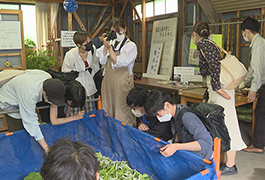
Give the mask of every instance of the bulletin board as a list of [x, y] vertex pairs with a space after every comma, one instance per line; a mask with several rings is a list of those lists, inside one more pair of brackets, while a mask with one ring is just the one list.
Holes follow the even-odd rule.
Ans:
[[163, 43], [158, 43], [160, 44], [151, 44], [151, 48], [149, 58], [147, 70], [147, 72], [145, 73], [150, 74], [158, 74], [158, 72], [160, 65], [160, 61], [162, 56], [163, 48]]
[[61, 47], [76, 47], [76, 45], [73, 40], [73, 35], [74, 35], [76, 31], [61, 31]]
[[0, 21], [0, 50], [5, 50], [18, 49], [22, 49], [21, 36], [21, 22], [19, 21]]
[[151, 44], [153, 44], [164, 43], [160, 66], [159, 71], [159, 75], [165, 75], [169, 77], [170, 78], [172, 77], [174, 61], [176, 44], [178, 18], [170, 18], [164, 20], [154, 21], [153, 26], [152, 37]]
[[22, 15], [22, 11], [20, 10], [10, 10], [0, 9], [0, 17], [1, 15], [0, 22], [0, 70], [9, 69], [26, 69], [25, 51], [24, 42], [23, 22]]

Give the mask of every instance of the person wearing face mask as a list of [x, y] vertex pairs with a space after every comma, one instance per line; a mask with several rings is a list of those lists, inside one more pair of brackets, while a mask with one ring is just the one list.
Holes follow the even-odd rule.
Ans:
[[130, 106], [132, 112], [136, 118], [137, 124], [136, 128], [137, 127], [138, 129], [147, 133], [163, 140], [166, 141], [170, 140], [173, 137], [171, 131], [171, 127], [170, 122], [161, 122], [158, 120], [156, 116], [149, 116], [145, 114], [144, 104], [146, 100], [148, 92], [149, 91], [145, 88], [139, 86], [135, 86], [137, 87], [132, 88], [129, 93], [126, 99], [128, 106]]
[[[207, 130], [204, 125], [201, 121], [194, 113], [190, 112], [186, 112], [182, 117], [182, 122], [185, 129], [190, 133], [185, 133], [180, 123], [175, 126], [172, 125], [171, 127], [176, 129], [171, 132], [176, 132], [176, 134], [173, 134], [175, 142], [167, 145], [161, 148], [160, 147], [160, 152], [163, 156], [167, 157], [172, 155], [178, 150], [187, 150], [192, 152], [200, 156], [209, 160], [211, 159], [213, 151], [213, 140], [210, 134]], [[187, 108], [189, 107], [179, 104], [174, 104], [172, 98], [167, 94], [153, 88], [147, 95], [146, 103], [145, 103], [144, 107], [147, 114], [154, 116], [161, 122], [178, 122], [177, 118], [179, 111], [183, 108]]]
[[193, 28], [192, 37], [200, 53], [199, 56], [199, 61], [200, 73], [206, 80], [207, 89], [203, 99], [206, 101], [208, 100], [208, 103], [217, 104], [224, 108], [225, 119], [225, 123], [228, 129], [231, 140], [231, 149], [226, 152], [226, 162], [221, 164], [220, 168], [222, 175], [230, 175], [238, 173], [237, 168], [235, 162], [236, 152], [246, 147], [245, 143], [242, 139], [239, 127], [238, 120], [235, 107], [235, 89], [222, 89], [220, 81], [220, 62], [219, 62], [222, 58], [221, 52], [214, 42], [208, 39], [210, 32], [209, 26], [206, 22], [202, 21], [198, 21]]
[[6, 117], [8, 129], [11, 132], [20, 130], [24, 129], [39, 143], [46, 153], [48, 152], [48, 146], [46, 142], [39, 126], [38, 120], [38, 116], [36, 112], [36, 104], [44, 99], [44, 101], [50, 104], [58, 106], [65, 104], [65, 88], [64, 84], [61, 80], [57, 79], [52, 79], [50, 74], [44, 71], [40, 70], [26, 70], [25, 73], [18, 75], [14, 77], [3, 85], [0, 89], [0, 109], [6, 111], [10, 111], [19, 109], [19, 113], [7, 113]]
[[258, 33], [260, 26], [259, 22], [253, 18], [247, 17], [249, 18], [245, 19], [241, 25], [242, 35], [246, 42], [250, 42], [251, 58], [250, 65], [248, 69], [248, 73], [245, 80], [240, 86], [242, 89], [245, 85], [250, 86], [250, 89], [247, 97], [249, 102], [253, 102], [256, 97], [256, 93], [260, 93], [259, 94], [257, 105], [255, 111], [255, 128], [253, 140], [253, 144], [242, 150], [247, 152], [254, 153], [264, 153], [265, 135], [265, 113], [264, 109], [265, 95], [265, 53], [264, 55], [265, 49], [265, 39]]
[[131, 41], [128, 37], [128, 31], [124, 21], [119, 18], [113, 18], [109, 24], [108, 29], [116, 32], [116, 39], [108, 41], [108, 37], [103, 38], [103, 46], [97, 50], [97, 55], [102, 65], [106, 64], [104, 77], [102, 83], [102, 87], [101, 91], [102, 97], [102, 102], [103, 108], [109, 116], [110, 116], [129, 125], [135, 125], [135, 118], [132, 113], [130, 108], [126, 102], [126, 98], [130, 90], [134, 87], [133, 72], [133, 68], [135, 60], [137, 56], [137, 48], [135, 43]]
[[[62, 67], [62, 72], [79, 71], [79, 76], [75, 79], [78, 81], [83, 85], [86, 91], [86, 93], [89, 99], [98, 91], [95, 82], [93, 78], [95, 74], [99, 71], [99, 64], [98, 59], [96, 56], [96, 47], [93, 45], [91, 36], [88, 32], [81, 30], [76, 32], [73, 36], [73, 40], [75, 43], [77, 47], [72, 49], [66, 53]], [[86, 112], [93, 109], [93, 107], [92, 102], [90, 102], [85, 104], [84, 109]]]

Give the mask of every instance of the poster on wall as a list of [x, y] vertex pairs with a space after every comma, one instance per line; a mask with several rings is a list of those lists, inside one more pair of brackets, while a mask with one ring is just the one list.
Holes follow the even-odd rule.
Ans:
[[76, 31], [61, 31], [61, 47], [74, 47], [76, 46], [73, 40], [73, 36]]
[[169, 77], [170, 78], [172, 77], [174, 61], [175, 53], [177, 30], [178, 18], [170, 18], [164, 20], [154, 21], [153, 26], [152, 37], [151, 44], [155, 44], [164, 43], [162, 55], [160, 65], [159, 71], [159, 75], [165, 75]]
[[19, 21], [0, 21], [0, 50], [7, 50], [18, 49], [22, 49], [22, 44], [21, 27], [21, 22]]
[[159, 66], [160, 66], [160, 62], [163, 50], [163, 43], [158, 43], [160, 44], [151, 44], [151, 48], [149, 58], [147, 70], [147, 72], [145, 73], [150, 74], [158, 74]]
[[[199, 65], [199, 56], [200, 52], [197, 50], [197, 46], [192, 42], [192, 39], [190, 39], [190, 45], [189, 58], [188, 63], [194, 65]], [[211, 34], [209, 37], [210, 40], [214, 41], [217, 45], [222, 46], [222, 34]]]

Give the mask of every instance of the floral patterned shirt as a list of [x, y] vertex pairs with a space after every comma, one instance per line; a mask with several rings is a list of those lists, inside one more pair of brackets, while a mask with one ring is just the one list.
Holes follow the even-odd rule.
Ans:
[[[200, 52], [199, 59], [200, 75], [204, 77], [208, 75], [211, 75], [211, 85], [213, 90], [215, 91], [221, 89], [220, 78], [220, 62], [218, 61], [222, 60], [222, 57], [219, 48], [211, 41], [205, 38], [201, 40], [200, 40], [198, 44], [197, 43], [197, 48]], [[205, 97], [208, 95], [207, 94], [205, 94], [204, 97], [204, 99], [209, 99]]]

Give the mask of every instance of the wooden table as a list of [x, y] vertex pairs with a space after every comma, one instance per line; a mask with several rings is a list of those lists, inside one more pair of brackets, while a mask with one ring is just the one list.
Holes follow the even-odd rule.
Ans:
[[[181, 96], [181, 104], [186, 105], [187, 105], [188, 102], [197, 103], [198, 103], [202, 102], [204, 93], [206, 89], [204, 88], [197, 88], [195, 89], [185, 90], [179, 91], [178, 95]], [[247, 96], [245, 96], [239, 93], [236, 93], [235, 96], [235, 107], [247, 104], [249, 104], [249, 102], [247, 102]], [[258, 96], [253, 102], [252, 109], [253, 107], [252, 118], [252, 142], [253, 140], [255, 125], [255, 109], [257, 104]]]

